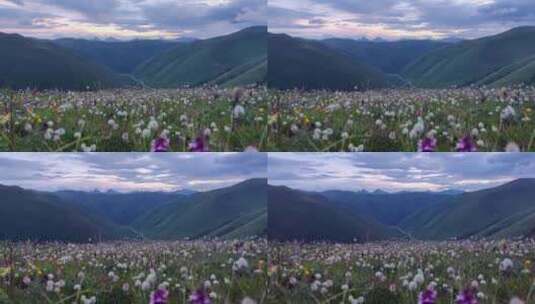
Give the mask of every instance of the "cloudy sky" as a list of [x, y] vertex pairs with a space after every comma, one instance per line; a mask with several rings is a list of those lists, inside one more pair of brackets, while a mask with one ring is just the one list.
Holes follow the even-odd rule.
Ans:
[[274, 154], [270, 153], [268, 161], [268, 175], [269, 183], [273, 185], [284, 185], [297, 189], [313, 191], [334, 190], [332, 189], [356, 191], [363, 190], [373, 191], [379, 189], [390, 192], [405, 191], [428, 191], [459, 190], [470, 191], [493, 187], [523, 177], [535, 177], [535, 154], [507, 153], [477, 153], [473, 154], [451, 153], [426, 154], [422, 153], [361, 153], [357, 154], [343, 153], [331, 153], [325, 154], [315, 153], [282, 153]]
[[266, 0], [0, 0], [0, 31], [42, 38], [51, 38], [66, 37], [130, 39], [135, 38], [161, 38], [172, 39], [184, 37], [207, 38], [227, 34], [254, 25], [266, 25]]
[[438, 39], [451, 37], [468, 38], [475, 38], [498, 33], [520, 25], [535, 25], [535, 1], [531, 0], [372, 0], [269, 0], [269, 27], [271, 32], [286, 33], [296, 36], [311, 38], [341, 37], [354, 38], [366, 37], [371, 39], [379, 37], [391, 40], [403, 38], [431, 38]]
[[0, 153], [0, 184], [7, 185], [16, 185], [24, 188], [48, 191], [53, 191], [62, 189], [92, 191], [96, 189], [103, 191], [112, 190], [124, 192], [139, 191], [172, 191], [186, 189], [201, 191], [225, 187], [252, 178], [266, 178], [267, 154], [257, 153], [189, 153], [170, 154], [132, 153], [93, 153], [89, 154], [77, 153]]

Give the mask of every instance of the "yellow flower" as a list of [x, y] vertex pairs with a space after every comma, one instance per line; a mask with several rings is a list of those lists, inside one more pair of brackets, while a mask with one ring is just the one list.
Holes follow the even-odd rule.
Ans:
[[7, 123], [10, 119], [10, 114], [8, 114], [10, 113], [6, 114], [2, 116], [0, 116], [0, 125], [3, 125]]
[[278, 272], [278, 267], [274, 265], [273, 265], [269, 267], [268, 271], [268, 275], [270, 276]]
[[278, 113], [277, 113], [270, 115], [269, 122], [270, 125], [275, 124], [277, 122], [278, 118]]
[[6, 276], [10, 273], [11, 270], [10, 267], [0, 267], [0, 278], [2, 278]]

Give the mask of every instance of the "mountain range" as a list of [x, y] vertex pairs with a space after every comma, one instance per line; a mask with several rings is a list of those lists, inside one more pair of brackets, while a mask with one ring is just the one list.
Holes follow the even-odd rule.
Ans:
[[438, 193], [430, 192], [405, 192], [395, 193], [373, 192], [329, 191], [316, 193], [294, 190], [284, 187], [268, 186], [268, 208], [269, 212], [268, 237], [273, 240], [284, 241], [294, 240], [309, 241], [359, 241], [399, 239], [444, 240], [449, 239], [535, 237], [535, 179], [519, 179], [494, 188], [470, 192], [447, 191]]
[[270, 34], [268, 41], [268, 55], [269, 53], [267, 83], [270, 88], [285, 89], [299, 88], [304, 89], [326, 89], [351, 90], [355, 88], [379, 88], [387, 85], [387, 75], [362, 60], [357, 60], [319, 41], [296, 38], [283, 34]]
[[17, 89], [32, 88], [40, 89], [59, 88], [73, 90], [84, 90], [88, 87], [93, 88], [106, 88], [131, 85], [132, 81], [128, 78], [117, 74], [108, 67], [85, 60], [74, 51], [60, 46], [51, 41], [33, 39], [14, 34], [6, 34], [0, 33], [0, 87], [8, 87]]
[[203, 40], [190, 39], [177, 41], [153, 40], [141, 40], [127, 41], [68, 39], [46, 40], [25, 37], [14, 34], [0, 34], [0, 87], [19, 89], [33, 88], [40, 89], [82, 90], [137, 86], [148, 86], [156, 88], [169, 88], [190, 85], [194, 86], [210, 84], [226, 86], [264, 83], [267, 71], [267, 27], [258, 26], [249, 28], [224, 36]]
[[364, 242], [397, 239], [444, 240], [453, 239], [535, 237], [535, 179], [520, 179], [492, 188], [470, 192], [455, 191], [433, 192], [406, 192], [390, 193], [382, 191], [368, 192], [338, 191], [308, 192], [281, 186], [269, 186], [266, 179], [252, 179], [224, 188], [203, 192], [188, 191], [168, 192], [135, 192], [131, 193], [67, 191], [45, 192], [24, 189], [13, 186], [0, 186], [0, 239], [23, 240], [85, 242], [89, 240], [145, 239], [164, 240], [211, 238], [238, 239], [264, 235], [275, 241], [303, 241]]
[[235, 85], [260, 83], [264, 81], [267, 71], [267, 27], [258, 26], [245, 29], [230, 35], [184, 44], [179, 44], [173, 48], [150, 59], [137, 66], [134, 72], [135, 76], [151, 86], [172, 87], [187, 85], [197, 86], [204, 84], [230, 86]]
[[228, 35], [202, 40], [191, 39], [177, 40], [137, 40], [133, 41], [66, 39], [46, 40], [28, 38], [14, 34], [0, 34], [0, 87], [76, 90], [137, 86], [160, 88], [174, 88], [184, 86], [216, 85], [227, 86], [267, 83], [271, 89], [316, 89], [343, 90], [409, 87], [442, 88], [457, 86], [485, 85], [495, 87], [518, 84], [535, 84], [535, 26], [518, 27], [497, 35], [471, 40], [403, 40], [397, 41], [344, 39], [336, 38], [313, 40], [268, 33], [267, 26], [255, 26]]
[[314, 89], [351, 90], [355, 88], [362, 90], [377, 88], [408, 87], [441, 88], [456, 86], [485, 85], [494, 87], [518, 84], [535, 84], [535, 27], [526, 26], [512, 29], [497, 35], [471, 40], [412, 40], [390, 41], [371, 41], [333, 38], [322, 40], [309, 40], [281, 34], [270, 34], [268, 49], [269, 58], [268, 81], [270, 87], [280, 89]]
[[159, 240], [208, 238], [245, 238], [264, 235], [266, 233], [267, 209], [266, 195], [260, 195], [266, 191], [267, 183], [266, 179], [253, 179], [225, 188], [203, 192], [186, 191], [172, 192], [135, 192], [131, 193], [66, 191], [50, 192], [42, 192], [10, 186], [0, 186], [0, 239], [20, 240], [86, 242], [92, 240], [147, 239]]

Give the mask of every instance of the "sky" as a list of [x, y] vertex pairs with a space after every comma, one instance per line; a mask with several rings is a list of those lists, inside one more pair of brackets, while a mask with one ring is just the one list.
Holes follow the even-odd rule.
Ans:
[[359, 39], [364, 37], [370, 39], [380, 38], [390, 40], [414, 38], [419, 39], [440, 39], [453, 37], [467, 39], [477, 38], [499, 33], [517, 26], [528, 25], [535, 25], [535, 0], [529, 0], [346, 0], [269, 0], [268, 16], [269, 31], [276, 33], [285, 33], [295, 36], [310, 38], [318, 38], [338, 37]]
[[521, 178], [535, 178], [535, 154], [525, 153], [476, 153], [472, 154], [458, 153], [438, 153], [434, 154], [420, 153], [282, 153], [274, 154], [270, 152], [268, 160], [268, 180], [270, 185], [287, 186], [291, 188], [309, 191], [341, 190], [354, 191], [366, 190], [370, 191], [381, 190], [389, 192], [410, 191], [436, 191], [453, 190], [472, 191], [494, 187]]
[[87, 38], [92, 39], [97, 38], [101, 39], [112, 38], [124, 40], [147, 38], [152, 39], [198, 38], [203, 39], [228, 34], [250, 26], [267, 24], [267, 9], [266, 0], [0, 0], [0, 32], [16, 33], [26, 36], [50, 39], [65, 37]]
[[147, 153], [0, 153], [0, 184], [44, 191], [71, 190], [92, 191], [96, 190], [103, 191], [111, 190], [121, 192], [146, 191], [168, 191], [187, 190], [205, 191], [229, 186], [251, 178], [265, 178], [267, 167], [267, 154], [259, 153], [174, 153], [165, 154]]

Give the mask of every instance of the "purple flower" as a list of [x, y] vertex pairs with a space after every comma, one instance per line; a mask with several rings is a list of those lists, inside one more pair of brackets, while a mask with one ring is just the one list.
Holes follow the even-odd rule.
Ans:
[[189, 144], [189, 151], [192, 152], [208, 152], [209, 150], [206, 141], [204, 137], [199, 137]]
[[425, 138], [419, 141], [418, 144], [418, 152], [433, 152], [436, 150], [437, 146], [437, 142], [436, 138], [432, 137], [425, 137]]
[[429, 288], [428, 288], [424, 291], [419, 293], [418, 302], [418, 304], [435, 304], [437, 299], [437, 292], [431, 287]]
[[458, 304], [477, 304], [479, 303], [473, 291], [469, 289], [464, 289], [463, 292], [457, 295], [455, 303]]
[[476, 152], [477, 150], [476, 145], [475, 145], [471, 136], [466, 136], [459, 140], [456, 147], [457, 152]]
[[160, 137], [152, 141], [151, 146], [151, 152], [167, 152], [169, 149], [170, 140], [168, 139], [164, 137]]
[[189, 299], [189, 303], [192, 304], [211, 304], [211, 301], [208, 295], [205, 294], [204, 291], [200, 290], [197, 290], [196, 292], [190, 295]]
[[159, 288], [159, 289], [151, 293], [150, 298], [150, 304], [164, 304], [168, 303], [168, 299], [169, 293], [166, 289], [162, 288]]

